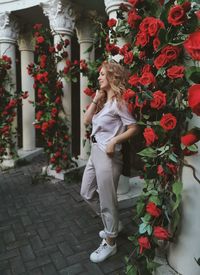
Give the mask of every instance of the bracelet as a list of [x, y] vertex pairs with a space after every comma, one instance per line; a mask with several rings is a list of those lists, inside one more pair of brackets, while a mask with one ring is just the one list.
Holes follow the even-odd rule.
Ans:
[[93, 101], [91, 102], [94, 103], [96, 106], [97, 104], [97, 102]]

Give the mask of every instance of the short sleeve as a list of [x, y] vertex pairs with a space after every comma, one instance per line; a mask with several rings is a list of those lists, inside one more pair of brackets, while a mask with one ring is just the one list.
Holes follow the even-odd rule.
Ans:
[[137, 122], [130, 112], [129, 113], [128, 107], [126, 103], [121, 103], [119, 104], [120, 103], [116, 104], [117, 108], [117, 115], [119, 115], [124, 126], [127, 126], [132, 124], [136, 124]]

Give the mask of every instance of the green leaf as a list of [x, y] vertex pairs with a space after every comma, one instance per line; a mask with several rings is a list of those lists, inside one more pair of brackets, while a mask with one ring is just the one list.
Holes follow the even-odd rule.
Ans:
[[174, 153], [172, 153], [169, 155], [169, 159], [176, 163], [178, 162], [177, 157], [178, 156]]
[[127, 265], [126, 268], [126, 274], [129, 275], [137, 275], [137, 270], [135, 266], [131, 265]]
[[187, 146], [188, 149], [193, 152], [198, 152], [198, 146], [196, 144], [192, 144], [194, 145]]
[[139, 232], [140, 234], [144, 234], [147, 230], [147, 228], [148, 224], [144, 223], [141, 223], [139, 226]]
[[146, 203], [140, 202], [138, 202], [136, 206], [136, 210], [138, 215], [140, 215], [144, 208], [145, 204]]
[[161, 205], [161, 201], [159, 197], [155, 195], [151, 195], [149, 199], [150, 202], [153, 202], [157, 205]]
[[181, 181], [176, 181], [172, 186], [172, 190], [176, 197], [176, 200], [173, 206], [173, 207], [172, 211], [174, 212], [178, 207], [181, 201], [181, 197], [182, 189], [183, 185]]
[[149, 236], [151, 235], [153, 230], [151, 225], [149, 224], [147, 227], [147, 232]]
[[198, 67], [197, 67], [191, 66], [193, 67], [188, 67], [185, 73], [185, 76], [188, 81], [189, 82], [200, 83], [200, 68]]
[[142, 223], [148, 223], [150, 221], [151, 217], [151, 215], [147, 213], [146, 213], [144, 217], [143, 217], [140, 219], [144, 222]]
[[137, 154], [141, 156], [146, 156], [150, 158], [152, 158], [156, 157], [156, 152], [153, 148], [149, 147], [150, 148], [146, 148], [139, 152]]
[[172, 232], [175, 232], [178, 225], [179, 225], [180, 219], [180, 215], [178, 209], [176, 209], [175, 211], [174, 209], [173, 215], [173, 219], [171, 224]]
[[151, 261], [147, 262], [147, 268], [149, 271], [153, 271], [157, 269], [157, 268], [161, 266], [161, 264]]

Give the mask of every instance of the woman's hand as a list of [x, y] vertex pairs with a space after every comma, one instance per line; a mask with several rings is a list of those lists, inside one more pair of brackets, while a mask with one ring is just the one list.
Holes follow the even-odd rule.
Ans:
[[102, 90], [96, 90], [96, 93], [94, 99], [93, 97], [93, 102], [94, 100], [97, 104], [98, 102], [98, 101], [106, 96], [105, 92]]
[[114, 138], [111, 140], [110, 140], [106, 147], [106, 152], [108, 156], [112, 157], [115, 151], [115, 147], [116, 143]]

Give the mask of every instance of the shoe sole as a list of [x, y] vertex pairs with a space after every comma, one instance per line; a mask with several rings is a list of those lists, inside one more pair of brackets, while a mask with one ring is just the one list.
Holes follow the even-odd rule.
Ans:
[[116, 254], [117, 252], [117, 248], [111, 252], [108, 256], [103, 259], [98, 261], [99, 260], [95, 261], [93, 261], [90, 257], [90, 261], [94, 263], [99, 263], [104, 261], [110, 257]]

